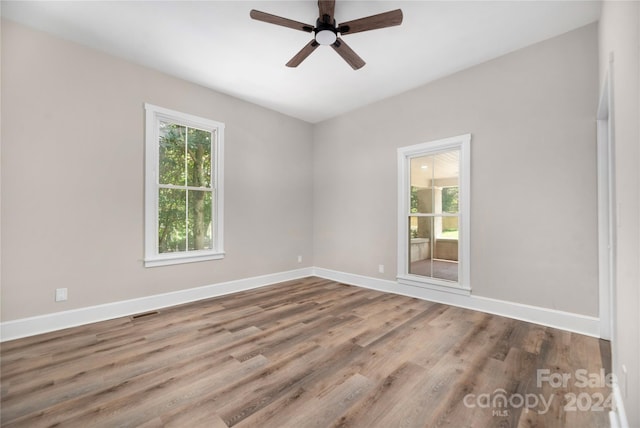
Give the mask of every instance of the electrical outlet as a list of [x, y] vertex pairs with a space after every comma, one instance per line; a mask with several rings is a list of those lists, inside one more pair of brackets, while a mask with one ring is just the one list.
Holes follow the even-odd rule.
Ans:
[[384, 265], [380, 264], [378, 268], [379, 272], [380, 273], [384, 273]]
[[297, 257], [298, 263], [300, 263], [302, 262], [302, 255], [298, 255], [298, 259]]
[[66, 301], [68, 297], [68, 289], [66, 288], [57, 288], [55, 292], [55, 301], [58, 302], [62, 301]]

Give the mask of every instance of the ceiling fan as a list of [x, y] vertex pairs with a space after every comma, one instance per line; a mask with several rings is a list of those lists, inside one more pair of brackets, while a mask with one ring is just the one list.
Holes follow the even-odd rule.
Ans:
[[347, 35], [355, 33], [400, 25], [403, 18], [402, 11], [399, 9], [349, 21], [337, 25], [334, 16], [335, 0], [320, 0], [318, 3], [319, 15], [314, 26], [285, 18], [256, 10], [251, 10], [250, 17], [257, 20], [314, 34], [314, 38], [297, 53], [286, 65], [290, 67], [296, 67], [304, 60], [320, 45], [329, 45], [355, 70], [359, 69], [365, 65], [365, 61], [352, 50], [338, 35]]

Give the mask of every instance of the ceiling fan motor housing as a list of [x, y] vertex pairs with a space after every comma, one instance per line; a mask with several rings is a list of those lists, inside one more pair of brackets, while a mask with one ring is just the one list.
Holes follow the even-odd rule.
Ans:
[[315, 41], [321, 45], [330, 45], [336, 42], [337, 38], [337, 31], [334, 19], [332, 23], [328, 23], [320, 19], [316, 20], [316, 26], [314, 30], [315, 34]]

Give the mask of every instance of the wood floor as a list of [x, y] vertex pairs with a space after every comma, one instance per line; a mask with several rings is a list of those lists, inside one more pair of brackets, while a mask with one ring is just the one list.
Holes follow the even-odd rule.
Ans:
[[[606, 399], [611, 391], [594, 379], [609, 362], [609, 343], [597, 339], [478, 312], [350, 286], [313, 277], [167, 309], [139, 318], [129, 317], [3, 343], [1, 349], [1, 421], [3, 427], [123, 427], [127, 426], [210, 427], [497, 427], [608, 427]], [[548, 370], [545, 374], [538, 383], [537, 369]], [[592, 380], [588, 386], [581, 385], [587, 377]]]

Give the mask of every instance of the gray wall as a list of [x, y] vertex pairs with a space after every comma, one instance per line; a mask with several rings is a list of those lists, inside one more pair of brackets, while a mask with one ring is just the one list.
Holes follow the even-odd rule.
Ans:
[[[613, 370], [619, 380], [623, 395], [626, 389], [625, 405], [630, 427], [640, 427], [640, 340], [640, 247], [640, 128], [640, 2], [615, 2], [605, 1], [603, 5], [599, 31], [600, 55], [600, 85], [604, 83], [610, 54], [613, 54], [613, 118], [615, 141], [617, 231], [616, 302], [616, 326], [612, 348], [614, 364]], [[622, 369], [623, 364], [627, 368], [628, 374], [625, 380]]]
[[[309, 124], [115, 58], [3, 20], [2, 29], [2, 321], [146, 296], [308, 266], [312, 263], [311, 156], [312, 128]], [[143, 268], [144, 102], [225, 122], [225, 248], [228, 254], [224, 260], [154, 268]], [[54, 288], [68, 287], [69, 301], [54, 303]], [[302, 254], [304, 263], [297, 264], [297, 256]]]
[[[396, 272], [397, 177], [396, 148], [466, 133], [472, 133], [471, 271], [472, 294], [592, 316], [598, 316], [596, 160], [595, 117], [598, 81], [597, 25], [593, 24], [477, 66], [411, 91], [319, 124], [314, 128], [314, 260], [317, 267], [393, 280]], [[385, 274], [378, 273], [378, 264], [385, 264]]]
[[[589, 315], [597, 315], [596, 197], [594, 112], [597, 99], [597, 27], [592, 25], [496, 59], [409, 92], [314, 126], [6, 21], [2, 29], [2, 152], [2, 320], [7, 320], [145, 296], [312, 265], [362, 275], [394, 279], [396, 250], [396, 147], [472, 132], [472, 288], [477, 295]], [[144, 101], [226, 122], [226, 160], [225, 242], [227, 256], [224, 260], [149, 269], [143, 268], [143, 105]], [[58, 287], [69, 287], [69, 302], [54, 304], [53, 291]], [[378, 264], [385, 264], [386, 273], [378, 274]], [[304, 256], [304, 264], [296, 263], [298, 253]]]

